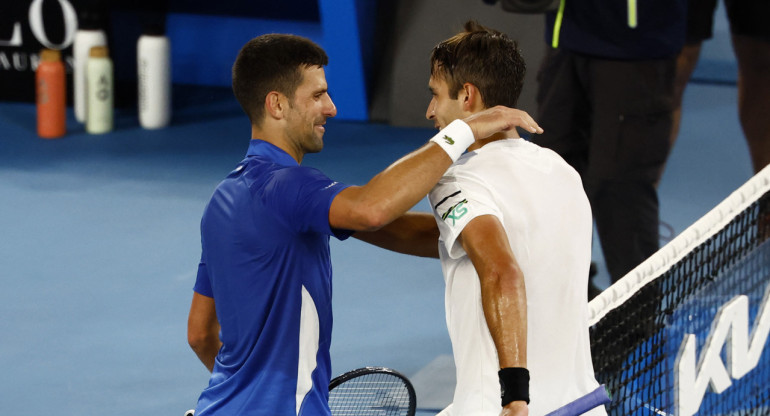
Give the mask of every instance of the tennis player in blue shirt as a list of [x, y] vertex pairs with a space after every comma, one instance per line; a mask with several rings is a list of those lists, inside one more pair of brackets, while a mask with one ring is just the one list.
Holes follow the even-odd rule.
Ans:
[[252, 133], [246, 158], [219, 184], [204, 212], [201, 223], [202, 252], [188, 322], [188, 341], [204, 365], [212, 372], [208, 387], [201, 393], [196, 409], [196, 416], [231, 415], [329, 415], [328, 390], [331, 369], [329, 352], [332, 332], [330, 236], [343, 240], [356, 231], [375, 231], [394, 221], [410, 221], [405, 212], [425, 196], [451, 164], [476, 140], [519, 126], [533, 132], [542, 131], [525, 112], [501, 106], [449, 125], [422, 147], [398, 160], [364, 186], [350, 186], [331, 180], [320, 171], [300, 165], [305, 154], [322, 151], [326, 120], [337, 113], [328, 92], [324, 69], [328, 59], [323, 49], [307, 39], [291, 35], [270, 34], [254, 38], [242, 48], [233, 67], [233, 92], [251, 121]]

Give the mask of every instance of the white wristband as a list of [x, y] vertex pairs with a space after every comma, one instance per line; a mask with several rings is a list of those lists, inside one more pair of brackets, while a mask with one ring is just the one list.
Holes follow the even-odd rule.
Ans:
[[456, 119], [444, 128], [430, 140], [440, 146], [449, 156], [454, 163], [465, 151], [470, 146], [475, 142], [472, 130], [463, 120]]

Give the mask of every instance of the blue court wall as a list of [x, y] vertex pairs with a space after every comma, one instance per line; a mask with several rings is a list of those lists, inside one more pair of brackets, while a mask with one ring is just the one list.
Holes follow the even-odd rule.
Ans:
[[[304, 10], [295, 21], [290, 15], [275, 17], [235, 16], [231, 15], [175, 12], [173, 5], [167, 17], [167, 30], [172, 46], [172, 75], [174, 84], [185, 84], [211, 86], [231, 86], [231, 65], [239, 50], [248, 40], [265, 33], [290, 33], [310, 38], [325, 49], [329, 57], [329, 63], [326, 72], [330, 93], [338, 109], [337, 119], [368, 121], [367, 82], [366, 74], [372, 62], [372, 50], [368, 47], [374, 34], [377, 2], [364, 0], [317, 0], [317, 2], [297, 2], [299, 7], [317, 7], [317, 10]], [[367, 53], [362, 52], [366, 47]]]

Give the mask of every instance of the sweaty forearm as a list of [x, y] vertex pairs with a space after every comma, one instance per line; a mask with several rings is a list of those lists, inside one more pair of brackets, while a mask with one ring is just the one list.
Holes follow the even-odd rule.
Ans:
[[330, 211], [330, 223], [333, 227], [361, 231], [372, 231], [380, 229], [400, 216], [422, 199], [439, 180], [453, 162], [475, 140], [469, 125], [457, 120], [441, 131], [427, 144], [401, 158], [373, 178], [364, 186], [347, 188], [338, 194], [333, 201]]
[[497, 350], [500, 367], [526, 367], [527, 353], [527, 319], [526, 296], [523, 277], [516, 268], [508, 273], [492, 276], [481, 276], [482, 303], [486, 321]]
[[373, 178], [366, 185], [361, 188], [360, 203], [368, 212], [378, 212], [381, 227], [399, 217], [421, 200], [435, 185], [452, 163], [450, 157], [437, 144], [429, 143], [419, 149], [403, 157]]
[[508, 238], [501, 222], [496, 216], [484, 215], [472, 219], [465, 227], [461, 236], [462, 245], [471, 260], [480, 280], [481, 299], [486, 321], [498, 354], [500, 367], [526, 367], [527, 327], [527, 301], [524, 275], [509, 245]]

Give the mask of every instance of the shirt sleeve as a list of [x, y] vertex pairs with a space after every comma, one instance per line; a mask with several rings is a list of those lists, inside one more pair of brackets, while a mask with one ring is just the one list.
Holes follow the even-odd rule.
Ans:
[[213, 298], [213, 290], [212, 290], [208, 273], [205, 262], [199, 263], [196, 280], [193, 290], [197, 293], [201, 295]]
[[329, 223], [329, 212], [332, 201], [337, 194], [350, 186], [332, 180], [316, 169], [305, 167], [289, 167], [275, 172], [266, 187], [265, 197], [266, 203], [271, 205], [276, 215], [284, 221], [287, 227], [298, 233], [313, 232], [334, 236], [341, 240], [348, 238], [354, 231], [332, 229]]
[[494, 215], [503, 223], [503, 217], [494, 197], [489, 191], [487, 186], [480, 179], [455, 173], [451, 173], [443, 177], [429, 195], [429, 199], [433, 214], [437, 222], [440, 232], [440, 244], [443, 244], [450, 257], [456, 259], [466, 255], [462, 245], [458, 240], [464, 228], [474, 218], [485, 215]]

